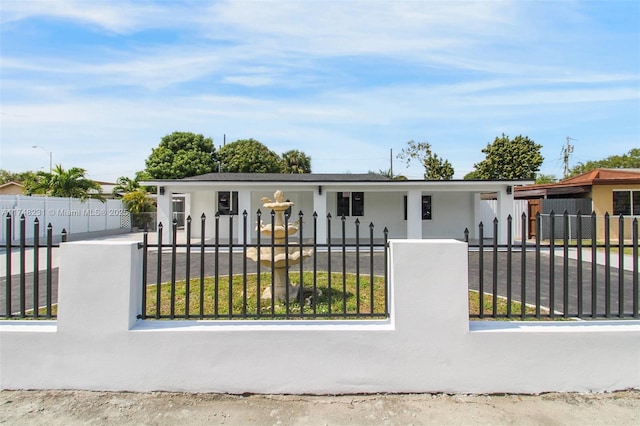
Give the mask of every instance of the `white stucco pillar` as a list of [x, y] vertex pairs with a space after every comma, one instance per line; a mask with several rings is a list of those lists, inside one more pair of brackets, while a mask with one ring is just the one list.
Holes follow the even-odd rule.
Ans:
[[60, 245], [59, 293], [58, 298], [59, 304], [58, 321], [59, 333], [72, 334], [77, 338], [98, 340], [98, 336], [129, 330], [136, 321], [136, 317], [141, 311], [142, 265], [142, 253], [136, 242], [108, 241], [93, 240], [65, 243]]
[[159, 186], [157, 196], [157, 224], [162, 223], [163, 227], [163, 239], [162, 243], [171, 243], [171, 231], [173, 218], [172, 205], [172, 192], [165, 187]]
[[255, 214], [252, 210], [251, 203], [251, 191], [248, 190], [238, 191], [238, 225], [237, 242], [241, 244], [244, 242], [244, 235], [245, 231], [244, 226], [244, 217], [243, 215], [246, 210], [247, 213], [247, 243], [251, 243], [252, 234], [251, 229], [252, 225], [255, 221]]
[[317, 216], [317, 244], [327, 244], [327, 224], [326, 220], [327, 212], [327, 203], [326, 192], [323, 188], [322, 193], [320, 193], [320, 187], [314, 191], [313, 196], [313, 209]]
[[478, 229], [479, 225], [482, 220], [481, 201], [481, 193], [473, 193], [473, 201], [474, 211], [473, 222], [469, 230], [469, 238], [478, 238]]
[[[191, 193], [185, 193], [184, 196], [185, 202], [184, 200], [184, 204], [185, 212], [184, 210], [185, 219], [190, 216], [191, 216], [193, 221], [194, 217], [193, 215], [192, 217], [191, 206]], [[185, 222], [185, 226], [186, 226], [186, 222]]]
[[493, 237], [498, 239], [499, 244], [507, 244], [507, 236], [508, 216], [512, 216], [513, 219], [514, 211], [513, 206], [514, 200], [512, 187], [509, 187], [511, 193], [507, 193], [507, 187], [506, 187], [497, 192], [497, 216], [499, 221], [498, 228], [498, 235]]
[[421, 196], [422, 194], [420, 190], [409, 190], [407, 193], [407, 239], [422, 239], [422, 200]]

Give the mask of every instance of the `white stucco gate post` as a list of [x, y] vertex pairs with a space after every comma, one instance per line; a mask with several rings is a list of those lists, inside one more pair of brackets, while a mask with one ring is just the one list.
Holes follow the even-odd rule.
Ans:
[[317, 239], [316, 244], [327, 244], [327, 224], [326, 220], [327, 214], [327, 206], [326, 191], [322, 191], [322, 186], [319, 186], [317, 190], [313, 191], [313, 205], [314, 211], [317, 215]]
[[418, 189], [407, 190], [407, 239], [422, 239], [422, 192]]
[[172, 209], [172, 192], [163, 186], [159, 186], [157, 194], [157, 222], [158, 224], [162, 223], [163, 227], [162, 243], [167, 244], [171, 243], [173, 214]]

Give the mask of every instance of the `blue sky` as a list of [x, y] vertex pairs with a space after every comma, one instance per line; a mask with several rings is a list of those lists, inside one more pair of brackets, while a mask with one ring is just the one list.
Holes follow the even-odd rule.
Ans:
[[0, 168], [16, 171], [48, 169], [50, 151], [54, 163], [85, 168], [92, 179], [109, 181], [144, 169], [144, 161], [163, 136], [174, 131], [189, 131], [213, 138], [216, 145], [246, 138], [255, 138], [277, 153], [299, 148], [312, 158], [312, 170], [319, 173], [361, 173], [388, 169], [392, 149], [394, 172], [421, 179], [423, 170], [417, 163], [408, 168], [395, 157], [409, 140], [428, 141], [436, 153], [450, 161], [460, 179], [485, 157], [481, 149], [500, 135], [526, 135], [543, 146], [544, 163], [540, 173], [563, 176], [562, 148], [568, 135], [575, 140], [570, 165], [624, 153], [640, 145], [640, 1], [366, 1], [254, 1], [1, 1], [0, 6], [1, 31]]

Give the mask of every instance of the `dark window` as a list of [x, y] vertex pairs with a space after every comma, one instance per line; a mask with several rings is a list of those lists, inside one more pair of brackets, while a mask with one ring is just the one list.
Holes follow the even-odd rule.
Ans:
[[238, 191], [218, 191], [218, 211], [220, 215], [237, 215], [238, 207]]
[[405, 194], [403, 201], [404, 199], [404, 220], [407, 220], [407, 197]]
[[613, 215], [617, 216], [620, 215], [631, 215], [631, 191], [613, 191]]
[[633, 215], [640, 216], [640, 191], [634, 191], [632, 192], [633, 202]]
[[431, 220], [432, 218], [432, 211], [431, 196], [429, 195], [423, 195], [422, 198], [422, 220]]
[[349, 216], [350, 192], [337, 192], [337, 217]]
[[[290, 206], [285, 210], [284, 214], [286, 217], [291, 218], [292, 210], [292, 206]], [[290, 202], [290, 200], [288, 199], [285, 200], [288, 202]]]
[[353, 192], [352, 195], [352, 216], [364, 216], [364, 193], [362, 192]]
[[[422, 220], [430, 220], [432, 219], [431, 196], [429, 195], [422, 195]], [[404, 196], [404, 220], [407, 220], [407, 196]]]

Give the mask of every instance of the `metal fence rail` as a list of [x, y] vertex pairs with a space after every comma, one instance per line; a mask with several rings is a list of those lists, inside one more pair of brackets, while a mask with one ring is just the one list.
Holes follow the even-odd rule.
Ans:
[[[361, 224], [357, 218], [354, 223], [356, 236], [353, 241], [346, 238], [346, 218], [341, 218], [341, 236], [332, 241], [330, 213], [326, 217], [328, 233], [327, 244], [317, 244], [318, 215], [313, 214], [313, 238], [308, 242], [286, 236], [283, 245], [258, 234], [255, 243], [247, 242], [249, 219], [246, 211], [242, 213], [243, 242], [234, 244], [233, 216], [216, 214], [213, 222], [214, 236], [211, 240], [206, 238], [207, 219], [204, 213], [200, 218], [200, 236], [192, 236], [192, 217], [185, 218], [185, 243], [178, 243], [178, 222], [174, 219], [171, 228], [171, 243], [163, 243], [165, 229], [162, 224], [158, 224], [157, 243], [149, 243], [149, 233], [145, 232], [140, 246], [143, 251], [143, 285], [141, 319], [345, 319], [351, 318], [376, 319], [388, 317], [387, 228], [376, 239], [374, 224], [369, 225], [368, 238], [360, 238]], [[275, 296], [274, 254], [278, 248], [284, 249], [287, 278], [297, 282], [297, 298], [290, 297], [288, 285], [286, 296], [280, 299]], [[228, 216], [228, 238], [222, 242], [219, 224]], [[258, 253], [258, 262], [249, 259], [247, 255], [251, 249]], [[299, 235], [302, 235], [303, 213], [298, 214]], [[284, 229], [288, 229], [290, 216], [284, 215]], [[262, 213], [258, 210], [255, 222], [261, 223]], [[313, 253], [307, 260], [302, 254], [312, 249]], [[274, 225], [274, 212], [270, 218], [272, 230]], [[298, 264], [294, 260], [294, 256], [302, 259]], [[271, 295], [265, 299], [265, 290]]]
[[[506, 226], [508, 244], [500, 246], [495, 238], [491, 244], [485, 244], [483, 223], [479, 224], [479, 243], [469, 245], [470, 291], [478, 291], [478, 310], [469, 313], [471, 318], [542, 319], [573, 318], [588, 319], [639, 318], [638, 249], [638, 218], [631, 220], [631, 239], [624, 239], [625, 218], [621, 216], [613, 221], [607, 213], [604, 217], [604, 235], [597, 235], [596, 216], [593, 212], [587, 221], [579, 212], [575, 220], [575, 239], [570, 239], [570, 218], [566, 212], [558, 217], [551, 211], [550, 235], [557, 235], [554, 228], [558, 218], [562, 220], [561, 239], [541, 240], [541, 215], [536, 216], [536, 237], [534, 241], [524, 241], [517, 244], [511, 244], [514, 224], [509, 215]], [[522, 235], [526, 235], [527, 218], [523, 213], [521, 220]], [[499, 223], [496, 218], [493, 222], [493, 235], [498, 235]], [[612, 225], [617, 225], [618, 239], [611, 238]], [[465, 241], [469, 241], [469, 232], [465, 229]], [[588, 239], [583, 233], [584, 228], [589, 230]], [[501, 301], [504, 307], [499, 309]]]
[[[54, 304], [57, 299], [57, 268], [53, 267], [52, 259], [53, 249], [60, 246], [54, 243], [53, 228], [51, 224], [47, 224], [45, 242], [40, 241], [40, 223], [37, 217], [33, 220], [33, 227], [32, 238], [28, 239], [26, 218], [24, 214], [19, 217], [18, 224], [18, 236], [12, 236], [13, 222], [12, 214], [7, 214], [5, 218], [5, 232], [7, 237], [4, 246], [4, 276], [0, 277], [0, 317], [7, 319], [15, 318], [50, 319], [56, 318]], [[62, 242], [66, 241], [67, 232], [63, 228], [62, 235]], [[43, 260], [45, 264], [44, 268], [40, 267]]]

